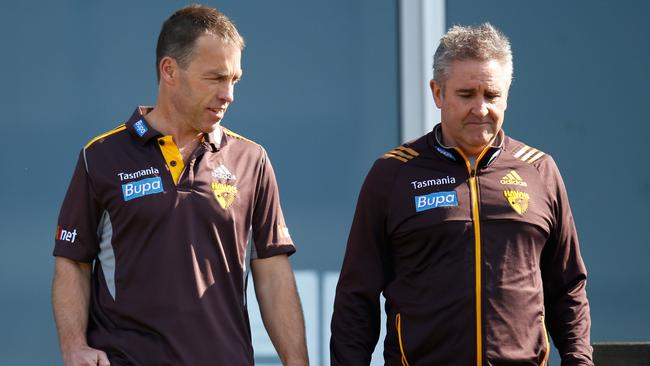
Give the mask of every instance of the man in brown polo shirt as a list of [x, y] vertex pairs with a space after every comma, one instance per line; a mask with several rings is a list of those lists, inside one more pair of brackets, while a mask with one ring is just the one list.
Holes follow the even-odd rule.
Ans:
[[508, 39], [488, 23], [477, 27], [453, 27], [442, 38], [434, 57], [434, 77], [430, 83], [435, 103], [441, 110], [441, 122], [430, 133], [389, 151], [374, 163], [361, 190], [337, 289], [332, 322], [331, 355], [332, 365], [351, 366], [368, 365], [379, 334], [379, 295], [383, 292], [387, 317], [384, 357], [386, 365], [547, 365], [550, 348], [548, 330], [560, 354], [563, 365], [593, 365], [589, 338], [590, 324], [589, 306], [586, 295], [586, 270], [582, 260], [575, 226], [564, 184], [554, 160], [543, 152], [507, 136], [502, 129], [512, 74], [512, 55]]
[[53, 305], [64, 365], [254, 365], [245, 293], [248, 273], [252, 272], [263, 321], [284, 365], [308, 365], [303, 317], [288, 256], [295, 250], [282, 214], [274, 171], [263, 147], [219, 125], [233, 97], [234, 86], [241, 77], [240, 57], [245, 42], [227, 17], [213, 8], [195, 5], [178, 10], [163, 25], [157, 45], [158, 99], [154, 108], [138, 107], [126, 123], [92, 140], [83, 148], [61, 209], [55, 239], [55, 272], [53, 284]]

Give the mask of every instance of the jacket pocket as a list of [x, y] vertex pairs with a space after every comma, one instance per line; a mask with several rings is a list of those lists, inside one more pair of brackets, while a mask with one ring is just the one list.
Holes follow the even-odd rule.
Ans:
[[402, 366], [410, 366], [410, 365], [406, 357], [405, 348], [405, 346], [402, 335], [402, 330], [401, 313], [397, 313], [395, 317], [397, 334], [398, 338], [398, 341], [401, 354], [401, 360]]

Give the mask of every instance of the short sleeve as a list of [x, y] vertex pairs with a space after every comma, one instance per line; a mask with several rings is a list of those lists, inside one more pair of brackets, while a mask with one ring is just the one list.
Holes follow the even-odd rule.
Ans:
[[275, 175], [270, 161], [265, 150], [262, 148], [262, 159], [257, 186], [257, 191], [253, 213], [252, 227], [253, 233], [253, 243], [255, 247], [256, 256], [259, 258], [266, 258], [281, 254], [286, 254], [291, 255], [296, 251], [284, 218], [281, 207], [278, 187]]
[[53, 255], [64, 257], [80, 262], [91, 262], [99, 251], [97, 230], [101, 209], [95, 198], [86, 166], [84, 150], [80, 155], [60, 211], [56, 229]]

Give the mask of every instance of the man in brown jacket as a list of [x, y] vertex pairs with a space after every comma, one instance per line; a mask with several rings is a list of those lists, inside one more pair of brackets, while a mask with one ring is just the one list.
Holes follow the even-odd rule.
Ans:
[[477, 27], [452, 27], [442, 38], [434, 57], [434, 77], [430, 84], [435, 103], [441, 110], [442, 122], [426, 135], [392, 150], [377, 160], [368, 174], [361, 190], [336, 295], [332, 322], [331, 355], [332, 365], [368, 365], [379, 334], [380, 324], [379, 294], [386, 297], [387, 334], [383, 344], [386, 365], [546, 365], [549, 355], [549, 332], [560, 353], [563, 365], [593, 365], [590, 344], [590, 317], [585, 288], [586, 272], [565, 187], [557, 167], [550, 155], [505, 135], [502, 128], [512, 76], [512, 55], [508, 39], [488, 23]]

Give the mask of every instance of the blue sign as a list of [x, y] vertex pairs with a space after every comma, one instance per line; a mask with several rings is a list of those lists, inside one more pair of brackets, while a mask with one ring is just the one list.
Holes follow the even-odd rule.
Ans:
[[139, 136], [142, 137], [148, 130], [148, 129], [145, 124], [141, 119], [134, 124], [134, 127]]
[[436, 192], [426, 195], [419, 196], [415, 196], [415, 202], [416, 212], [419, 212], [435, 208], [442, 207], [454, 207], [458, 206], [457, 195], [456, 191], [448, 191], [444, 192]]
[[154, 177], [152, 178], [148, 178], [137, 181], [127, 183], [122, 185], [122, 189], [123, 193], [124, 201], [128, 201], [134, 199], [153, 194], [162, 193], [163, 191], [162, 181], [160, 177]]

